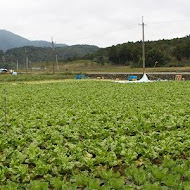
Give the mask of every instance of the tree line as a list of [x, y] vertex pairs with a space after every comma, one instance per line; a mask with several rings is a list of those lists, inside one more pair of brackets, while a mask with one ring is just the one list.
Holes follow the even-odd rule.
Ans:
[[30, 64], [35, 63], [37, 63], [46, 62], [46, 63], [54, 61], [57, 54], [57, 60], [61, 62], [64, 61], [69, 61], [82, 58], [83, 57], [87, 54], [92, 53], [98, 50], [98, 46], [84, 45], [72, 45], [74, 46], [56, 47], [57, 48], [53, 49], [50, 47], [38, 47], [28, 46], [17, 48], [10, 49], [5, 52], [5, 54], [1, 49], [0, 52], [0, 67], [9, 68], [14, 68], [16, 64], [17, 60], [19, 63], [19, 67], [23, 67], [24, 69], [26, 62], [26, 58], [28, 58]]
[[[148, 67], [167, 66], [183, 66], [190, 65], [190, 36], [185, 36], [187, 37], [169, 40], [149, 41], [145, 42], [146, 52], [146, 66]], [[90, 54], [87, 55], [83, 58], [93, 60], [101, 64], [108, 63], [114, 64], [117, 65], [125, 65], [133, 67], [141, 67], [142, 65], [142, 43], [143, 42], [140, 41], [136, 42], [130, 42], [106, 48], [99, 49], [97, 52]]]
[[[26, 57], [28, 57], [30, 63], [50, 62], [55, 61], [55, 55], [57, 55], [58, 61], [70, 61], [80, 59], [92, 60], [100, 64], [105, 64], [124, 65], [134, 67], [142, 67], [142, 41], [136, 42], [131, 42], [120, 44], [113, 46], [105, 48], [98, 48], [97, 46], [83, 45], [78, 45], [62, 47], [57, 47], [53, 51], [51, 47], [34, 47], [30, 46], [18, 48], [11, 49], [6, 51], [5, 53], [0, 49], [0, 67], [12, 68], [18, 60], [20, 66], [23, 68], [26, 62]], [[146, 67], [174, 66], [190, 66], [190, 35], [183, 38], [177, 38], [169, 40], [149, 41], [145, 42], [146, 56]]]

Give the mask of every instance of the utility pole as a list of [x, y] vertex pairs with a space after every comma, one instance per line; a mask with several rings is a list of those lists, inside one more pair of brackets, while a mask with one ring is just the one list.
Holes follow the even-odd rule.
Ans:
[[58, 59], [57, 54], [54, 56], [56, 56], [56, 60], [57, 70], [59, 70]]
[[17, 61], [17, 73], [18, 71], [18, 59]]
[[143, 66], [143, 75], [145, 72], [145, 41], [144, 28], [145, 24], [144, 23], [143, 16], [142, 19], [142, 24], [140, 24], [142, 27], [142, 52]]
[[26, 60], [26, 68], [28, 72], [29, 63], [29, 60], [27, 55]]
[[[55, 49], [53, 40], [53, 36], [51, 40], [52, 40], [52, 57], [54, 57]], [[55, 66], [54, 59], [52, 60], [53, 62], [53, 74], [55, 74]]]
[[25, 66], [26, 74], [28, 70], [28, 58], [26, 48], [25, 49], [26, 59]]

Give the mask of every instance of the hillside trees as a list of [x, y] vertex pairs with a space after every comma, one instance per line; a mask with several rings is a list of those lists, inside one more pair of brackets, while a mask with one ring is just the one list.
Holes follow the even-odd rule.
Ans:
[[113, 63], [113, 64], [124, 65], [130, 65], [130, 62], [138, 62], [139, 60], [140, 51], [139, 53], [140, 48], [133, 43], [131, 42], [116, 46], [112, 46], [111, 48], [108, 48], [108, 57], [109, 61]]
[[165, 57], [163, 53], [160, 49], [156, 48], [153, 48], [147, 52], [146, 57], [146, 66], [148, 67], [152, 67], [157, 65], [162, 66], [165, 64], [167, 59]]
[[[86, 55], [87, 54], [92, 53], [98, 50], [98, 47], [96, 46], [84, 45], [73, 45], [75, 46], [56, 47], [55, 52], [53, 53], [52, 48], [50, 47], [37, 47], [29, 46], [18, 48], [14, 48], [6, 51], [4, 55], [5, 55], [6, 64], [8, 64], [8, 67], [11, 67], [11, 65], [16, 63], [18, 59], [18, 61], [21, 67], [24, 67], [26, 61], [26, 57], [28, 57], [30, 63], [43, 62], [50, 62], [55, 59], [52, 55], [57, 53], [58, 61], [66, 61], [78, 59]], [[2, 61], [1, 55], [0, 53], [0, 58]]]
[[190, 57], [190, 37], [187, 37], [187, 40], [183, 41], [182, 43], [178, 43], [176, 47], [175, 47], [173, 51], [173, 54], [179, 62], [180, 61], [183, 59], [189, 59]]
[[[190, 65], [190, 36], [187, 36], [183, 38], [178, 38], [170, 40], [166, 40], [150, 41], [145, 42], [146, 56], [146, 66], [149, 67], [162, 66], [173, 65], [177, 66], [178, 65], [183, 66]], [[132, 67], [141, 67], [142, 65], [142, 43], [143, 42], [140, 41], [136, 42], [130, 42], [113, 46], [107, 48], [101, 49], [94, 54], [94, 53], [85, 57], [88, 58], [94, 61], [100, 62], [98, 61], [101, 60], [96, 58], [103, 56], [103, 60], [107, 60], [108, 63], [118, 65], [129, 65]], [[102, 58], [101, 61], [102, 63]]]
[[[129, 42], [127, 43], [118, 45], [107, 48], [106, 49], [108, 53], [107, 55], [108, 57], [107, 58], [110, 63], [117, 65], [125, 65], [133, 67], [141, 67], [142, 65], [142, 46], [141, 42], [135, 42], [137, 43]], [[157, 67], [158, 66], [162, 66], [167, 63], [167, 62], [169, 59], [169, 55], [165, 55], [163, 49], [162, 51], [162, 47], [155, 47], [155, 45], [153, 43], [149, 42], [147, 43], [146, 52], [147, 67], [154, 67], [156, 62]], [[97, 58], [98, 57], [102, 56], [101, 50], [95, 53], [94, 56], [89, 56], [89, 58], [93, 58], [93, 60], [99, 62]]]
[[[97, 46], [83, 45], [78, 45], [62, 47], [56, 47], [55, 54], [57, 53], [58, 61], [70, 61], [80, 59], [92, 60], [96, 62], [101, 64], [105, 64], [124, 65], [134, 67], [142, 67], [142, 44], [141, 40], [136, 42], [129, 42], [112, 46], [105, 48], [98, 48]], [[183, 66], [190, 65], [190, 36], [187, 36], [183, 38], [178, 38], [170, 40], [147, 41], [145, 42], [146, 58], [146, 67], [165, 66]], [[0, 50], [0, 63], [2, 68], [3, 62], [10, 67], [12, 63], [14, 66], [17, 60], [18, 60], [21, 67], [24, 67], [26, 61], [26, 57], [29, 57], [29, 62], [33, 63], [40, 62], [45, 62], [47, 63], [53, 60], [51, 47], [33, 47], [29, 46], [27, 47], [17, 48], [11, 49], [4, 53]]]

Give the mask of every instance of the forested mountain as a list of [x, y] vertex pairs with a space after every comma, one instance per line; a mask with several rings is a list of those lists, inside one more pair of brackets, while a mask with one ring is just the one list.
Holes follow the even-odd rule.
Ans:
[[[136, 42], [130, 42], [110, 47], [104, 48], [98, 48], [97, 46], [83, 45], [79, 45], [59, 47], [55, 47], [55, 51], [50, 47], [40, 47], [28, 46], [17, 48], [10, 49], [4, 52], [0, 49], [0, 67], [6, 67], [8, 68], [15, 64], [18, 60], [20, 66], [24, 66], [26, 62], [26, 56], [29, 60], [29, 63], [50, 62], [55, 61], [55, 55], [57, 55], [58, 61], [66, 61], [79, 59], [84, 58], [82, 59], [92, 60], [98, 63], [103, 64], [108, 63], [106, 64], [124, 65], [134, 67], [142, 67], [142, 41]], [[171, 66], [190, 66], [190, 36], [187, 36], [183, 38], [177, 38], [169, 40], [147, 41], [145, 42], [146, 56], [146, 67]], [[20, 39], [20, 43], [23, 40], [26, 44], [28, 39]], [[46, 42], [43, 43], [46, 44]]]
[[[145, 42], [146, 52], [146, 66], [148, 67], [163, 66], [181, 66], [190, 65], [190, 36], [187, 36], [183, 38], [177, 38], [170, 40], [149, 41]], [[128, 65], [132, 67], [141, 67], [142, 65], [142, 42], [138, 41], [140, 42], [130, 42], [106, 48], [100, 49], [96, 52], [95, 53], [87, 55], [83, 58], [92, 60], [102, 64], [106, 63], [110, 63], [118, 65]]]
[[15, 48], [8, 50], [4, 53], [3, 51], [0, 51], [0, 67], [4, 67], [9, 68], [17, 62], [17, 60], [18, 60], [20, 67], [24, 67], [26, 61], [26, 57], [28, 57], [29, 61], [29, 63], [50, 62], [55, 61], [55, 56], [57, 55], [58, 62], [59, 61], [65, 61], [82, 58], [83, 57], [87, 54], [93, 53], [99, 49], [97, 46], [85, 45], [72, 45], [74, 46], [57, 47], [53, 50], [52, 48], [48, 47], [39, 47], [27, 46], [19, 48]]
[[[5, 30], [0, 30], [0, 50], [7, 51], [9, 49], [20, 47], [26, 46], [43, 47], [51, 47], [51, 42], [43, 41], [31, 41], [27, 39], [13, 33]], [[66, 44], [56, 44], [57, 47], [61, 47], [66, 46]]]

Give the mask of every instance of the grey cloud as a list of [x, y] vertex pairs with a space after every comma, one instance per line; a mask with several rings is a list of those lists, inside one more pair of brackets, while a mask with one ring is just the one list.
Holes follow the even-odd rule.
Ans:
[[[189, 0], [161, 0], [157, 1], [147, 0], [85, 0], [8, 0], [2, 0], [1, 5], [0, 20], [0, 24], [3, 29], [9, 30], [24, 37], [34, 40], [36, 39], [49, 40], [53, 36], [57, 42], [72, 44], [81, 43], [93, 44], [104, 47], [113, 45], [119, 43], [123, 43], [129, 41], [134, 41], [141, 40], [141, 29], [138, 25], [141, 21], [142, 14], [144, 15], [144, 19], [147, 24], [146, 31], [146, 40], [155, 40], [165, 38], [181, 37], [188, 34], [190, 29], [190, 15], [189, 10], [190, 4]], [[187, 20], [183, 22], [169, 22], [163, 23], [166, 21], [175, 21], [178, 20]]]

